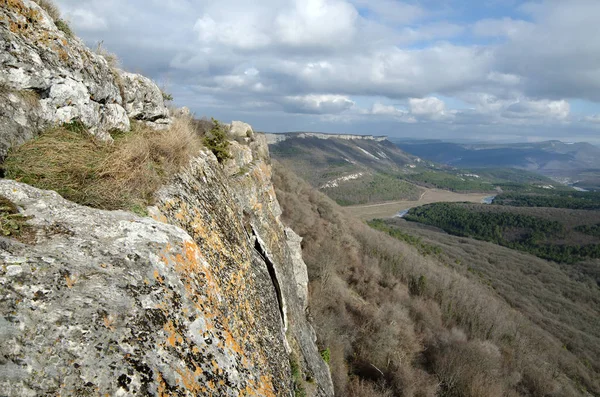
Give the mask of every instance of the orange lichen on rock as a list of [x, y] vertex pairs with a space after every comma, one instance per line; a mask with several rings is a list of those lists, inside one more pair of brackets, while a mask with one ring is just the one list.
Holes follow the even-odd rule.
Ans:
[[9, 28], [12, 33], [22, 35], [28, 34], [31, 30], [31, 25], [37, 23], [41, 16], [40, 12], [38, 10], [25, 6], [21, 0], [2, 0], [0, 2], [3, 6], [15, 11], [19, 14], [18, 20], [11, 20], [9, 24]]
[[167, 341], [170, 346], [174, 347], [178, 344], [182, 344], [184, 340], [182, 336], [178, 333], [173, 324], [171, 320], [166, 322], [163, 328], [164, 330], [167, 334]]
[[180, 378], [183, 388], [194, 395], [206, 395], [208, 390], [203, 383], [198, 381], [198, 377], [202, 374], [202, 370], [198, 367], [193, 371], [186, 367], [183, 369], [176, 369], [176, 371], [180, 376]]
[[167, 387], [161, 373], [159, 371], [155, 371], [156, 375], [156, 381], [158, 385], [157, 391], [158, 397], [163, 397], [168, 396], [167, 391]]
[[[266, 359], [255, 346], [256, 340], [247, 330], [254, 322], [252, 314], [253, 308], [247, 299], [237, 301], [238, 307], [232, 316], [227, 317], [221, 309], [223, 301], [246, 287], [243, 271], [234, 272], [226, 292], [215, 278], [213, 273], [196, 243], [192, 241], [184, 241], [180, 247], [167, 245], [160, 256], [167, 267], [172, 267], [183, 283], [188, 300], [195, 303], [196, 315], [202, 317], [205, 325], [202, 338], [211, 340], [210, 345], [215, 345], [229, 358], [230, 364], [234, 362], [234, 368], [221, 368], [217, 360], [213, 359], [208, 362], [194, 362], [195, 371], [185, 368], [176, 369], [180, 376], [180, 381], [185, 390], [191, 393], [205, 395], [213, 390], [216, 394], [228, 384], [225, 377], [228, 371], [235, 369], [237, 371], [246, 368], [254, 373], [266, 369]], [[183, 344], [193, 344], [190, 350], [199, 356], [206, 352], [207, 346], [194, 344], [187, 336], [182, 336], [172, 321], [167, 321], [163, 328], [166, 334], [166, 344], [173, 348]], [[254, 396], [274, 396], [272, 381], [269, 376], [262, 375], [259, 382], [245, 381], [239, 395]], [[229, 324], [239, 324], [239, 313], [245, 313], [244, 327], [230, 327]], [[203, 380], [206, 372], [210, 373], [214, 380]], [[251, 351], [245, 350], [247, 345], [254, 346]], [[154, 277], [165, 281], [164, 277]], [[194, 316], [190, 311], [189, 316]]]
[[240, 392], [239, 397], [276, 397], [275, 393], [273, 389], [271, 377], [266, 375], [260, 377], [260, 382], [249, 381], [249, 385], [245, 389]]

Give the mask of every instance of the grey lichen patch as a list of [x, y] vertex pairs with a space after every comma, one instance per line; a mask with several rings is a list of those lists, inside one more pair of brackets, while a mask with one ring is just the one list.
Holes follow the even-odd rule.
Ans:
[[[43, 191], [10, 180], [0, 180], [0, 194], [15, 204], [6, 210], [13, 213], [19, 206], [35, 228], [43, 228], [58, 224], [69, 233], [42, 234], [34, 247], [9, 240], [3, 242], [0, 254], [0, 287], [3, 298], [0, 302], [0, 318], [6, 319], [0, 353], [5, 359], [0, 365], [0, 388], [10, 396], [58, 394], [65, 396], [119, 394], [138, 396], [154, 395], [289, 396], [285, 367], [278, 364], [277, 357], [285, 357], [280, 337], [281, 326], [268, 277], [253, 270], [264, 266], [243, 243], [235, 226], [219, 245], [234, 245], [217, 251], [204, 250], [180, 228], [147, 218], [139, 218], [130, 213], [101, 211], [69, 203], [53, 192]], [[217, 266], [228, 262], [228, 269]]]
[[[177, 224], [190, 233], [212, 266], [229, 301], [235, 303], [230, 313], [262, 313], [263, 318], [257, 320], [256, 315], [238, 318], [240, 323], [247, 322], [256, 324], [263, 334], [279, 345], [269, 346], [257, 339], [263, 352], [258, 355], [257, 362], [263, 362], [276, 385], [281, 381], [294, 390], [289, 359], [292, 345], [302, 367], [303, 386], [309, 396], [333, 396], [333, 388], [329, 371], [316, 346], [314, 331], [306, 319], [304, 308], [307, 286], [301, 276], [301, 267], [305, 267], [299, 252], [294, 252], [288, 244], [288, 237], [279, 218], [281, 212], [271, 181], [271, 169], [268, 163], [268, 151], [262, 134], [255, 134], [255, 146], [248, 149], [236, 142], [232, 142], [233, 159], [223, 168], [219, 167], [215, 158], [204, 154], [195, 159], [186, 171], [179, 175], [176, 181], [159, 192], [157, 218]], [[253, 250], [253, 260], [250, 269], [244, 253]], [[284, 321], [289, 324], [286, 338]], [[243, 174], [238, 173], [242, 167], [248, 167]], [[252, 304], [250, 309], [245, 302]]]

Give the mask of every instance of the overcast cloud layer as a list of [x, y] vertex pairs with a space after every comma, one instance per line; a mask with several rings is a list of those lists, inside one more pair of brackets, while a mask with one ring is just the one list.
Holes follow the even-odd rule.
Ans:
[[92, 47], [102, 40], [103, 46], [120, 57], [124, 68], [151, 76], [175, 97], [176, 104], [189, 106], [198, 116], [207, 115], [227, 120], [242, 119], [265, 131], [285, 131], [302, 130], [382, 134], [425, 138], [495, 140], [532, 140], [551, 139], [600, 141], [600, 41], [597, 37], [600, 0], [547, 0], [529, 3], [515, 0], [432, 0], [412, 1], [378, 0], [210, 0], [58, 0], [73, 29]]

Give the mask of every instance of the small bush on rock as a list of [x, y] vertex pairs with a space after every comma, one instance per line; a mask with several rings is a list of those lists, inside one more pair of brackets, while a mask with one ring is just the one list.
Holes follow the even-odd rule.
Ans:
[[226, 133], [222, 125], [218, 121], [213, 118], [212, 121], [214, 126], [206, 135], [204, 138], [204, 145], [213, 152], [217, 159], [220, 163], [230, 158], [229, 146], [229, 142], [227, 138]]
[[55, 24], [57, 28], [67, 35], [67, 37], [73, 37], [73, 33], [70, 27], [66, 21], [62, 19], [59, 19], [55, 21]]
[[22, 231], [26, 228], [25, 222], [27, 218], [21, 215], [15, 205], [11, 201], [0, 195], [0, 235], [5, 236], [10, 236], [14, 237], [20, 235]]
[[326, 349], [321, 351], [320, 354], [323, 360], [329, 365], [331, 358], [331, 353], [329, 348]]

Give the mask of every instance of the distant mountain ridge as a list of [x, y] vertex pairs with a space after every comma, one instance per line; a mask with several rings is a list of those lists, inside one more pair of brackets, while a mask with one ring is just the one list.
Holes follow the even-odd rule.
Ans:
[[514, 167], [548, 174], [558, 170], [600, 169], [600, 148], [586, 142], [568, 143], [555, 140], [532, 143], [498, 144], [466, 144], [437, 141], [404, 141], [395, 139], [395, 143], [402, 149], [412, 154], [440, 163], [458, 167]]
[[362, 135], [344, 134], [316, 133], [315, 132], [290, 132], [286, 133], [266, 133], [267, 143], [272, 144], [284, 141], [288, 139], [295, 138], [303, 139], [307, 138], [330, 139], [359, 140], [370, 140], [380, 142], [386, 141], [389, 137], [385, 136]]
[[271, 155], [311, 184], [314, 188], [319, 188], [340, 204], [347, 205], [402, 199], [417, 199], [421, 191], [414, 185], [398, 178], [416, 167], [422, 161], [418, 157], [407, 154], [386, 138], [366, 135], [309, 133], [268, 134], [267, 138]]

